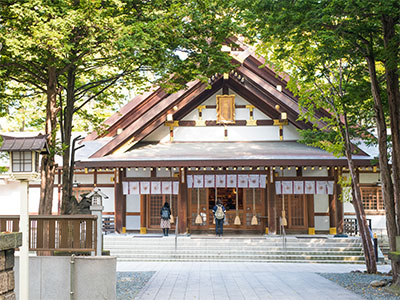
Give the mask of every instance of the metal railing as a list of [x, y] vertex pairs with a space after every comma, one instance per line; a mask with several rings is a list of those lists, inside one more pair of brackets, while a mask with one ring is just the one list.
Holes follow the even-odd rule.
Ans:
[[[29, 251], [63, 251], [86, 252], [96, 252], [97, 238], [97, 216], [91, 215], [65, 215], [61, 216], [43, 215], [37, 215], [33, 216], [29, 216]], [[4, 215], [0, 217], [0, 232], [19, 232], [19, 215]]]

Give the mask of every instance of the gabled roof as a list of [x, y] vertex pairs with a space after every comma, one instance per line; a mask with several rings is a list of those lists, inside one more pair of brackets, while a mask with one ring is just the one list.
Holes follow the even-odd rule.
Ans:
[[3, 139], [3, 143], [1, 147], [0, 146], [0, 151], [33, 151], [48, 152], [47, 143], [47, 135], [39, 135], [38, 136], [26, 137], [17, 137], [2, 135], [1, 136]]
[[[101, 135], [93, 133], [84, 140], [89, 141], [106, 137], [110, 139], [106, 144], [92, 154], [89, 158], [101, 158], [113, 154], [117, 150], [121, 148], [128, 150], [141, 141], [166, 121], [167, 115], [172, 114], [174, 120], [181, 120], [204, 101], [222, 88], [227, 88], [231, 89], [272, 119], [279, 119], [281, 112], [286, 112], [290, 123], [299, 129], [312, 129], [312, 124], [297, 120], [300, 112], [297, 98], [286, 88], [287, 82], [287, 76], [279, 76], [272, 68], [267, 66], [264, 59], [255, 55], [254, 51], [241, 44], [242, 51], [232, 57], [239, 66], [229, 74], [229, 79], [223, 79], [222, 75], [217, 75], [210, 84], [197, 80], [187, 83], [186, 88], [172, 94], [168, 94], [161, 88], [154, 88], [150, 91], [136, 97], [105, 122], [106, 132]], [[329, 115], [326, 111], [321, 110], [316, 113], [320, 116]], [[277, 90], [278, 85], [282, 87], [281, 91]], [[280, 107], [279, 112], [276, 106]], [[325, 125], [321, 123], [319, 127]]]

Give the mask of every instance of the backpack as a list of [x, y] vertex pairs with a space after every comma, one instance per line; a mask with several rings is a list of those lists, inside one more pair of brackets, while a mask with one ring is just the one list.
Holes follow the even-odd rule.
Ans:
[[170, 216], [168, 208], [164, 207], [163, 206], [161, 213], [161, 218], [167, 220], [171, 217]]
[[216, 219], [224, 219], [225, 215], [224, 213], [221, 205], [218, 205], [215, 214]]

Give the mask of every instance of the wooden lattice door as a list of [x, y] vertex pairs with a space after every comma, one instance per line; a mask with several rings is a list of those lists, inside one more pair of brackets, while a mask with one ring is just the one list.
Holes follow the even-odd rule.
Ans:
[[147, 213], [148, 211], [147, 226], [149, 228], [160, 228], [160, 213], [161, 209], [164, 204], [165, 201], [168, 201], [172, 207], [171, 211], [173, 216], [176, 217], [177, 215], [177, 195], [148, 195], [147, 198]]
[[[285, 205], [284, 203], [285, 209], [285, 213], [287, 221], [287, 229], [307, 229], [307, 216], [306, 195], [300, 194], [298, 195], [284, 195]], [[278, 227], [280, 224], [280, 217], [282, 214], [282, 195], [277, 195], [276, 200], [277, 217], [277, 221]]]

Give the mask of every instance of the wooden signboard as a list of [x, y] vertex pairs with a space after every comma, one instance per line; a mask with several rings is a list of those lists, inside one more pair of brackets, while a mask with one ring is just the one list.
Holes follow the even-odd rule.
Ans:
[[216, 96], [217, 102], [216, 108], [217, 112], [217, 123], [220, 124], [231, 124], [235, 123], [235, 95], [218, 95]]

